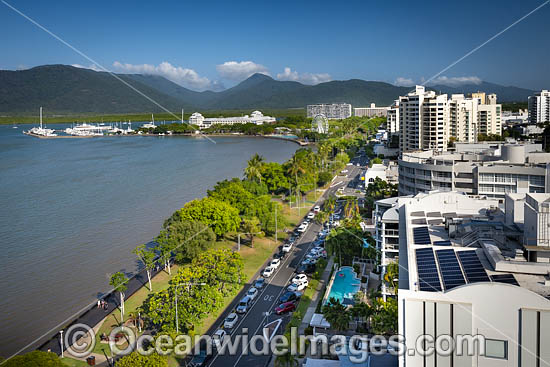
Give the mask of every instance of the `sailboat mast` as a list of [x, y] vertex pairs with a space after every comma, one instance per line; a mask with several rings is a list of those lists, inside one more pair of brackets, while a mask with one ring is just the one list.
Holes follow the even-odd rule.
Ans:
[[182, 107], [182, 114], [181, 121], [183, 125], [184, 122], [184, 110]]
[[42, 107], [40, 107], [40, 127], [42, 130]]

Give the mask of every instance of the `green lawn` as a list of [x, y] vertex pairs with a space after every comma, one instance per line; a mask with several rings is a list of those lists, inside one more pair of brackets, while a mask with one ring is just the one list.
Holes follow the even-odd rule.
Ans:
[[64, 363], [63, 364], [69, 367], [77, 367], [88, 366], [88, 364], [84, 361], [74, 359], [66, 357], [64, 358], [63, 358], [60, 360]]

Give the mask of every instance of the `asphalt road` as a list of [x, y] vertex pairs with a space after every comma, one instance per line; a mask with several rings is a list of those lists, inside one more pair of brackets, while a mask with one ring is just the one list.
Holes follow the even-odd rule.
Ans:
[[[231, 340], [235, 341], [235, 336], [247, 334], [249, 339], [254, 335], [262, 335], [264, 326], [268, 323], [282, 317], [273, 315], [266, 316], [266, 312], [271, 312], [280, 304], [279, 298], [284, 292], [290, 281], [295, 275], [294, 270], [304, 258], [320, 230], [321, 226], [312, 221], [307, 230], [293, 247], [292, 251], [285, 259], [274, 274], [270, 277], [251, 307], [245, 315], [239, 315], [239, 322], [230, 332]], [[207, 365], [213, 367], [243, 366], [252, 367], [268, 365], [272, 355], [260, 356], [255, 356], [250, 353], [242, 353], [243, 347], [241, 342], [237, 353], [233, 355], [226, 354], [222, 355], [215, 354]], [[368, 164], [368, 158], [359, 155], [352, 160], [353, 166], [346, 166], [347, 172], [346, 176], [340, 176], [332, 182], [344, 181], [341, 185], [328, 188], [318, 202], [319, 205], [330, 195], [335, 193], [343, 184], [347, 189], [351, 182], [359, 180], [360, 173], [364, 170], [364, 165]], [[251, 285], [249, 284], [234, 300], [229, 310], [219, 317], [215, 324], [207, 333], [211, 335], [223, 325], [223, 321], [244, 295]], [[291, 314], [282, 316], [283, 321], [278, 332], [280, 334], [290, 319]], [[357, 167], [355, 163], [359, 163], [362, 167]], [[249, 343], [243, 343], [249, 347]], [[266, 263], [260, 272], [265, 268]], [[246, 334], [243, 329], [247, 329]]]

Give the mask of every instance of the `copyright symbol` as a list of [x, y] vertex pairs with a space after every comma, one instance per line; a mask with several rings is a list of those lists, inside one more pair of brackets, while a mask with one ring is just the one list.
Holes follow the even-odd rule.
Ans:
[[67, 347], [67, 352], [73, 356], [79, 358], [88, 357], [86, 356], [90, 355], [94, 348], [96, 343], [96, 337], [95, 333], [92, 328], [85, 324], [79, 323], [73, 325], [66, 330], [64, 337], [64, 343]]

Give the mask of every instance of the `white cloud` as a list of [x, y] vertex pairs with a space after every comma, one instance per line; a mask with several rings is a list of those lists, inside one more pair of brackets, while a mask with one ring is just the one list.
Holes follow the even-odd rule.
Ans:
[[92, 64], [88, 66], [84, 66], [79, 64], [72, 64], [71, 66], [78, 68], [91, 69], [89, 70], [98, 71], [105, 71], [99, 67], [95, 64]]
[[439, 84], [448, 86], [455, 87], [467, 84], [473, 84], [478, 85], [482, 83], [482, 81], [479, 77], [475, 76], [455, 77], [451, 77], [441, 76], [434, 79], [428, 83], [432, 85], [437, 85]]
[[313, 85], [325, 82], [332, 80], [330, 75], [327, 73], [311, 74], [313, 73], [303, 73], [301, 74], [296, 71], [292, 71], [290, 67], [285, 67], [283, 73], [277, 73], [277, 79], [281, 80], [292, 81], [296, 81], [300, 82], [304, 84]]
[[268, 69], [264, 66], [260, 64], [257, 64], [251, 61], [243, 61], [239, 62], [233, 61], [229, 61], [223, 63], [216, 66], [218, 72], [222, 78], [235, 81], [241, 81], [247, 78], [256, 73], [270, 75]]
[[118, 71], [128, 73], [134, 73], [156, 75], [162, 76], [180, 85], [191, 89], [203, 91], [204, 90], [218, 90], [223, 89], [223, 84], [217, 81], [212, 81], [206, 77], [201, 77], [197, 72], [192, 69], [177, 67], [167, 62], [163, 62], [156, 66], [149, 64], [136, 64], [120, 63], [119, 61], [115, 61], [112, 66]]
[[414, 85], [414, 81], [410, 78], [399, 77], [395, 80], [394, 85], [399, 86], [409, 87]]

